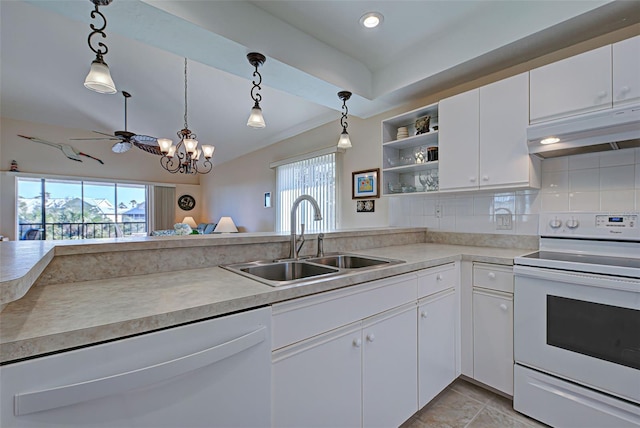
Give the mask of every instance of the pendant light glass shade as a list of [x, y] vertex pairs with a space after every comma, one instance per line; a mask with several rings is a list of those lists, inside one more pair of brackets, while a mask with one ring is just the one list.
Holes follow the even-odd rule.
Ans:
[[251, 110], [249, 118], [247, 124], [247, 126], [254, 128], [265, 128], [266, 125], [263, 117], [261, 108], [258, 106], [254, 106]]
[[109, 69], [106, 63], [102, 61], [94, 60], [91, 64], [90, 70], [85, 80], [84, 85], [87, 88], [96, 92], [106, 94], [112, 94], [117, 92], [115, 85], [111, 77]]
[[207, 159], [211, 158], [213, 155], [215, 148], [213, 145], [202, 145], [202, 150], [203, 156]]
[[340, 136], [337, 147], [343, 149], [347, 149], [352, 147], [348, 133], [345, 131], [343, 131]]

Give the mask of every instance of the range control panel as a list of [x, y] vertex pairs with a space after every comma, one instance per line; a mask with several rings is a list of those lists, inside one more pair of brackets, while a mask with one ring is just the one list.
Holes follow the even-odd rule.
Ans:
[[539, 232], [541, 236], [566, 237], [594, 239], [636, 240], [640, 240], [640, 226], [638, 222], [640, 213], [636, 212], [557, 212], [540, 214]]

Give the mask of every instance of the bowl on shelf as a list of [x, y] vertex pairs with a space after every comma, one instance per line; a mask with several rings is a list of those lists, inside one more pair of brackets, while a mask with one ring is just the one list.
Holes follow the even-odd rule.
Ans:
[[412, 193], [416, 191], [416, 190], [415, 186], [411, 185], [407, 186], [401, 186], [401, 189], [402, 193]]
[[402, 188], [401, 184], [397, 183], [388, 183], [388, 188], [390, 193], [400, 193], [402, 192]]
[[400, 139], [407, 138], [409, 135], [408, 128], [406, 127], [399, 127], [397, 131], [396, 139]]

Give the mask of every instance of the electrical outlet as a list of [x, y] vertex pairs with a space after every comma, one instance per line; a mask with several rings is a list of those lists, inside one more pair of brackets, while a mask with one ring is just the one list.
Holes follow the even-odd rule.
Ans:
[[438, 204], [435, 207], [435, 217], [437, 218], [441, 218], [442, 216], [442, 206]]
[[512, 228], [512, 216], [509, 214], [496, 214], [495, 217], [496, 230], [511, 230]]

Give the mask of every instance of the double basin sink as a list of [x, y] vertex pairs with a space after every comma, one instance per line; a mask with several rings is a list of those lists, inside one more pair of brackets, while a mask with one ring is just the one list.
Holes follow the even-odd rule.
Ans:
[[339, 253], [330, 254], [320, 257], [313, 257], [300, 260], [259, 261], [220, 266], [228, 270], [271, 286], [298, 285], [306, 284], [347, 274], [351, 272], [373, 269], [403, 263], [404, 261], [378, 257], [372, 257], [353, 254]]

